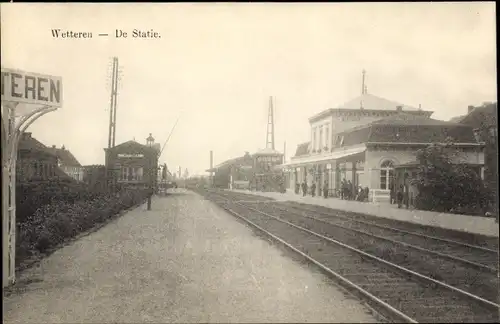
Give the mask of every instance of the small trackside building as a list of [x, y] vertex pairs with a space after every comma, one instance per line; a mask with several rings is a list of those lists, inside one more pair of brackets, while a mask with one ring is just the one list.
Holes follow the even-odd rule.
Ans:
[[139, 143], [133, 140], [115, 146], [109, 149], [105, 148], [105, 161], [106, 171], [108, 178], [108, 185], [118, 188], [138, 188], [142, 189], [147, 188], [152, 184], [156, 189], [157, 181], [159, 144], [151, 147]]

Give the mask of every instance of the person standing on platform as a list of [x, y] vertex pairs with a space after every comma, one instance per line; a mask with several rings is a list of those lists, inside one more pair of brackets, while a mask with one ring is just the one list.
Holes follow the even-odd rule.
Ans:
[[353, 198], [353, 192], [354, 190], [353, 185], [349, 179], [347, 182], [347, 198], [348, 200], [352, 200]]
[[395, 186], [393, 183], [390, 187], [390, 204], [394, 204], [396, 199], [395, 194]]
[[347, 186], [345, 178], [343, 180], [342, 178], [341, 185], [341, 199], [344, 200], [346, 196], [346, 188]]
[[316, 185], [313, 181], [311, 187], [311, 193], [312, 197], [315, 197]]
[[306, 196], [307, 192], [307, 184], [305, 180], [302, 184], [303, 197], [304, 196]]
[[396, 194], [397, 204], [398, 204], [398, 208], [400, 208], [402, 207], [403, 197], [403, 186], [402, 184]]
[[328, 198], [328, 182], [325, 180], [323, 187], [323, 192], [324, 198]]

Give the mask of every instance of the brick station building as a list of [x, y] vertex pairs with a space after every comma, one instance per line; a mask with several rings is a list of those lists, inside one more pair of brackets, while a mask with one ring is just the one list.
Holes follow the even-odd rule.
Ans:
[[143, 189], [147, 188], [152, 184], [155, 189], [157, 185], [158, 161], [158, 156], [160, 148], [158, 144], [152, 143], [152, 147], [136, 142], [134, 139], [115, 146], [109, 149], [105, 148], [105, 160], [106, 172], [108, 176], [108, 184], [114, 188], [138, 188]]

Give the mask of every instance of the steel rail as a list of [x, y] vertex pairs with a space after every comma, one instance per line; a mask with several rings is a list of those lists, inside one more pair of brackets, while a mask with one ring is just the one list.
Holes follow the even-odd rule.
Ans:
[[[377, 297], [373, 295], [364, 289], [358, 286], [349, 280], [343, 277], [326, 266], [303, 252], [294, 247], [290, 244], [258, 225], [226, 206], [226, 207], [221, 206], [221, 207], [235, 216], [241, 219], [252, 226], [263, 232], [275, 240], [279, 242], [300, 255], [316, 265], [326, 272], [334, 277], [346, 285], [360, 293], [367, 298], [374, 302], [400, 319], [406, 322], [411, 323], [418, 323], [418, 322], [395, 308]], [[246, 208], [248, 208], [241, 204], [237, 204]]]
[[382, 259], [353, 247], [338, 241], [315, 232], [289, 222], [254, 208], [240, 203], [235, 202], [221, 195], [219, 195], [227, 201], [229, 201], [242, 207], [256, 212], [296, 228], [300, 230], [304, 231], [328, 241], [346, 248], [357, 253], [388, 266], [399, 270], [405, 273], [434, 284], [462, 295], [466, 296], [474, 301], [482, 303], [490, 307], [500, 310], [500, 305], [450, 285], [426, 276], [398, 265]]
[[304, 231], [328, 241], [346, 248], [357, 253], [388, 266], [395, 268], [405, 273], [447, 289], [452, 291], [466, 296], [473, 300], [495, 308], [496, 309], [500, 309], [500, 305], [470, 293], [437, 280], [431, 278], [393, 263], [387, 261], [348, 245], [333, 239], [299, 226], [283, 220], [279, 218], [264, 212], [258, 210], [252, 207], [247, 206], [243, 204], [235, 203], [236, 204], [264, 215], [268, 217], [273, 218], [279, 221], [287, 224], [300, 230]]
[[424, 234], [390, 227], [370, 222], [360, 220], [356, 220], [343, 216], [332, 214], [326, 212], [318, 211], [313, 210], [299, 205], [300, 206], [291, 206], [294, 208], [317, 213], [327, 216], [331, 216], [339, 218], [357, 222], [377, 227], [401, 232], [402, 233], [411, 235], [424, 237], [439, 241], [453, 244], [460, 245], [475, 249], [481, 250], [486, 252], [490, 252], [498, 254], [498, 251], [491, 249], [479, 246], [453, 240], [446, 239]]
[[[384, 237], [364, 231], [343, 226], [344, 225], [335, 224], [326, 220], [320, 219], [312, 216], [306, 215], [300, 215], [296, 212], [288, 210], [284, 208], [277, 206], [273, 206], [276, 208], [286, 212], [291, 212], [303, 217], [304, 217], [346, 230], [377, 238], [378, 239], [387, 241], [407, 247], [413, 249], [423, 252], [435, 255], [452, 260], [463, 263], [467, 264], [476, 268], [483, 269], [494, 274], [498, 273], [496, 269], [480, 263], [478, 263], [454, 256], [431, 250], [424, 248], [400, 241]], [[391, 230], [391, 228], [384, 228], [388, 230]]]

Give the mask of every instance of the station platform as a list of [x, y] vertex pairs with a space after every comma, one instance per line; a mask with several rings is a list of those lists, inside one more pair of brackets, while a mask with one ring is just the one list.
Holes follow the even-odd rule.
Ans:
[[143, 205], [115, 220], [97, 231], [62, 248], [46, 258], [39, 265], [20, 273], [18, 287], [9, 295], [4, 296], [4, 323], [255, 323], [302, 322], [373, 323], [381, 321], [370, 309], [335, 285], [315, 268], [295, 261], [265, 239], [259, 237], [246, 225], [214, 204], [191, 192], [175, 189], [167, 197], [154, 197], [151, 212]]
[[245, 190], [231, 190], [237, 192], [263, 196], [272, 198], [281, 201], [294, 201], [307, 204], [317, 205], [334, 209], [387, 218], [408, 222], [472, 233], [495, 237], [499, 237], [499, 224], [495, 222], [495, 218], [463, 215], [433, 212], [402, 208], [402, 209], [397, 208], [397, 205], [392, 205], [388, 203], [380, 203], [362, 202], [342, 200], [337, 198], [330, 198], [306, 196], [304, 197], [291, 192], [282, 193], [272, 192], [260, 192]]

